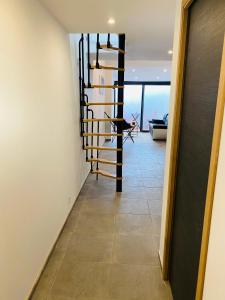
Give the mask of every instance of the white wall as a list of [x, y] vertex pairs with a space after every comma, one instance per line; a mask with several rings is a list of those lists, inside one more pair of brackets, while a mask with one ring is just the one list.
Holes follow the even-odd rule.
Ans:
[[177, 69], [178, 65], [178, 54], [180, 35], [181, 34], [180, 30], [181, 14], [180, 15], [181, 9], [181, 0], [177, 0], [176, 15], [174, 35], [173, 50], [172, 70], [171, 75], [171, 89], [170, 100], [169, 117], [169, 121], [167, 139], [165, 165], [164, 185], [163, 198], [162, 216], [161, 227], [160, 246], [159, 253], [162, 266], [164, 264], [163, 259], [165, 232], [166, 213], [167, 207], [168, 188], [169, 178], [169, 171], [171, 160], [170, 162], [171, 146], [172, 136], [172, 132], [174, 113], [175, 96], [176, 88], [176, 83], [178, 75]]
[[88, 168], [84, 162], [79, 133], [79, 100], [73, 84], [69, 42], [68, 36], [64, 30], [47, 12], [36, 0], [2, 0], [0, 12], [0, 145], [0, 188], [1, 192], [0, 209], [0, 299], [9, 300], [23, 300], [27, 298], [37, 278], [71, 208], [87, 175]]
[[222, 132], [220, 149], [216, 182], [214, 200], [210, 234], [208, 254], [207, 261], [205, 281], [204, 287], [203, 300], [225, 300], [224, 272], [225, 268], [225, 202], [225, 118], [223, 121], [223, 128]]
[[[110, 70], [99, 69], [95, 69], [91, 71], [91, 80], [92, 84], [97, 85], [112, 85], [113, 83], [113, 72]], [[100, 89], [97, 88], [89, 90], [89, 102], [108, 102], [112, 101], [112, 89]], [[102, 106], [91, 106], [91, 109], [93, 109], [95, 118], [107, 118], [104, 114], [105, 111], [110, 117], [112, 107], [110, 106], [100, 105]], [[100, 132], [111, 132], [111, 127], [110, 122], [100, 122]], [[106, 139], [104, 138], [106, 137], [100, 137], [99, 140], [99, 144], [100, 146], [104, 144]], [[102, 60], [98, 62], [101, 64], [99, 65], [108, 66], [108, 62]], [[94, 126], [94, 131], [97, 132], [97, 123], [95, 123]], [[94, 137], [94, 144], [97, 145], [97, 138]], [[91, 124], [90, 122], [89, 130], [91, 130]], [[93, 61], [93, 66], [95, 63], [95, 61]], [[91, 114], [88, 116], [91, 117]]]
[[[115, 72], [107, 70], [106, 70], [104, 74], [105, 78], [105, 84], [108, 85], [112, 85], [114, 84], [113, 77], [113, 73], [119, 74], [117, 73], [119, 72]], [[105, 102], [112, 102], [114, 99], [114, 93], [112, 89], [106, 89], [105, 92]], [[106, 105], [105, 107], [105, 111], [109, 116], [114, 117], [113, 114], [113, 106], [108, 106]], [[107, 133], [111, 133], [112, 129], [112, 127], [110, 123], [108, 121], [105, 126], [105, 132]], [[109, 66], [110, 64], [105, 62], [107, 66], [108, 65]], [[109, 140], [112, 138], [110, 137], [106, 138]], [[117, 116], [117, 111], [116, 109], [116, 115], [114, 116]]]

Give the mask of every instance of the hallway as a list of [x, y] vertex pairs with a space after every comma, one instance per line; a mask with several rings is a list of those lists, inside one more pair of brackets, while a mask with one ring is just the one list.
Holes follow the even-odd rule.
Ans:
[[[135, 138], [134, 144], [129, 140], [124, 144], [123, 191], [120, 195], [115, 192], [115, 181], [101, 176], [97, 182], [94, 175], [89, 175], [76, 202], [62, 233], [44, 271], [31, 300], [70, 300], [74, 299], [81, 300], [165, 300], [172, 299], [169, 288], [161, 279], [161, 273], [158, 255], [160, 227], [165, 148], [165, 142], [154, 142], [148, 133], [140, 133]], [[112, 170], [112, 167], [106, 166], [104, 170]], [[107, 152], [108, 158], [112, 158], [112, 154]]]

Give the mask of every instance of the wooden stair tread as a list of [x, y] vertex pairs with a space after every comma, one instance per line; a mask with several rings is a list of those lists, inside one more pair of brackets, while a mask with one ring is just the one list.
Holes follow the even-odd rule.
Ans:
[[87, 150], [99, 150], [114, 151], [122, 151], [122, 148], [108, 147], [92, 146], [85, 146], [84, 149]]
[[89, 122], [118, 122], [116, 121], [121, 122], [125, 120], [122, 118], [97, 118], [95, 119], [83, 119], [83, 121], [84, 123]]
[[83, 133], [83, 136], [123, 136], [123, 134], [111, 133]]
[[90, 158], [89, 157], [88, 162], [96, 162], [106, 164], [118, 166], [122, 166], [122, 163], [117, 163], [116, 161], [112, 161], [100, 158]]
[[94, 64], [93, 66], [92, 64], [91, 69], [98, 69], [111, 70], [120, 71], [124, 72], [126, 70], [124, 68], [120, 68], [112, 66], [105, 66], [99, 65], [97, 68]]
[[104, 45], [100, 45], [100, 49], [109, 50], [117, 51], [124, 54], [126, 53], [125, 50], [121, 49], [117, 47], [111, 46], [112, 47], [108, 47], [108, 45], [102, 44]]
[[[119, 88], [124, 88], [124, 86], [112, 85], [91, 85], [90, 88], [107, 88], [112, 89], [110, 88], [114, 89], [116, 88], [121, 89]], [[89, 88], [88, 86], [87, 88]]]
[[104, 176], [118, 180], [122, 180], [122, 177], [116, 177], [116, 175], [112, 174], [102, 170], [97, 170], [90, 172], [93, 174], [99, 174], [103, 176]]
[[94, 105], [92, 106], [97, 105], [122, 105], [125, 103], [123, 102], [91, 102], [86, 104], [87, 106], [91, 106]]

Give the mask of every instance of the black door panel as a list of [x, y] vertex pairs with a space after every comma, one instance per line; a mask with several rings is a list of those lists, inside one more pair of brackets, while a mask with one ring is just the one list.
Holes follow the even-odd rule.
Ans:
[[175, 198], [174, 220], [171, 250], [170, 271], [170, 279], [173, 295], [175, 300], [193, 300], [195, 297], [201, 242], [205, 203], [210, 159], [215, 113], [217, 98], [219, 79], [225, 28], [225, 0], [195, 0], [189, 10], [189, 29], [187, 41], [186, 64], [184, 78], [184, 84], [182, 104], [182, 112], [181, 123]]

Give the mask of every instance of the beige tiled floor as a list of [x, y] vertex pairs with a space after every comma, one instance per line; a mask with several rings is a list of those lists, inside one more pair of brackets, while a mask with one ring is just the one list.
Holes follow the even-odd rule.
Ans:
[[[115, 193], [115, 181], [101, 177], [97, 183], [93, 174], [89, 176], [70, 215], [63, 231], [35, 290], [32, 300], [161, 300], [167, 300], [172, 299], [169, 288], [166, 283], [162, 281], [158, 254], [161, 213], [162, 191], [164, 164], [165, 142], [153, 142], [148, 133], [138, 135], [135, 139], [135, 145], [129, 141], [124, 145], [123, 194]], [[114, 169], [108, 165], [103, 168], [108, 171]], [[108, 153], [103, 157], [112, 158], [112, 154]]]

